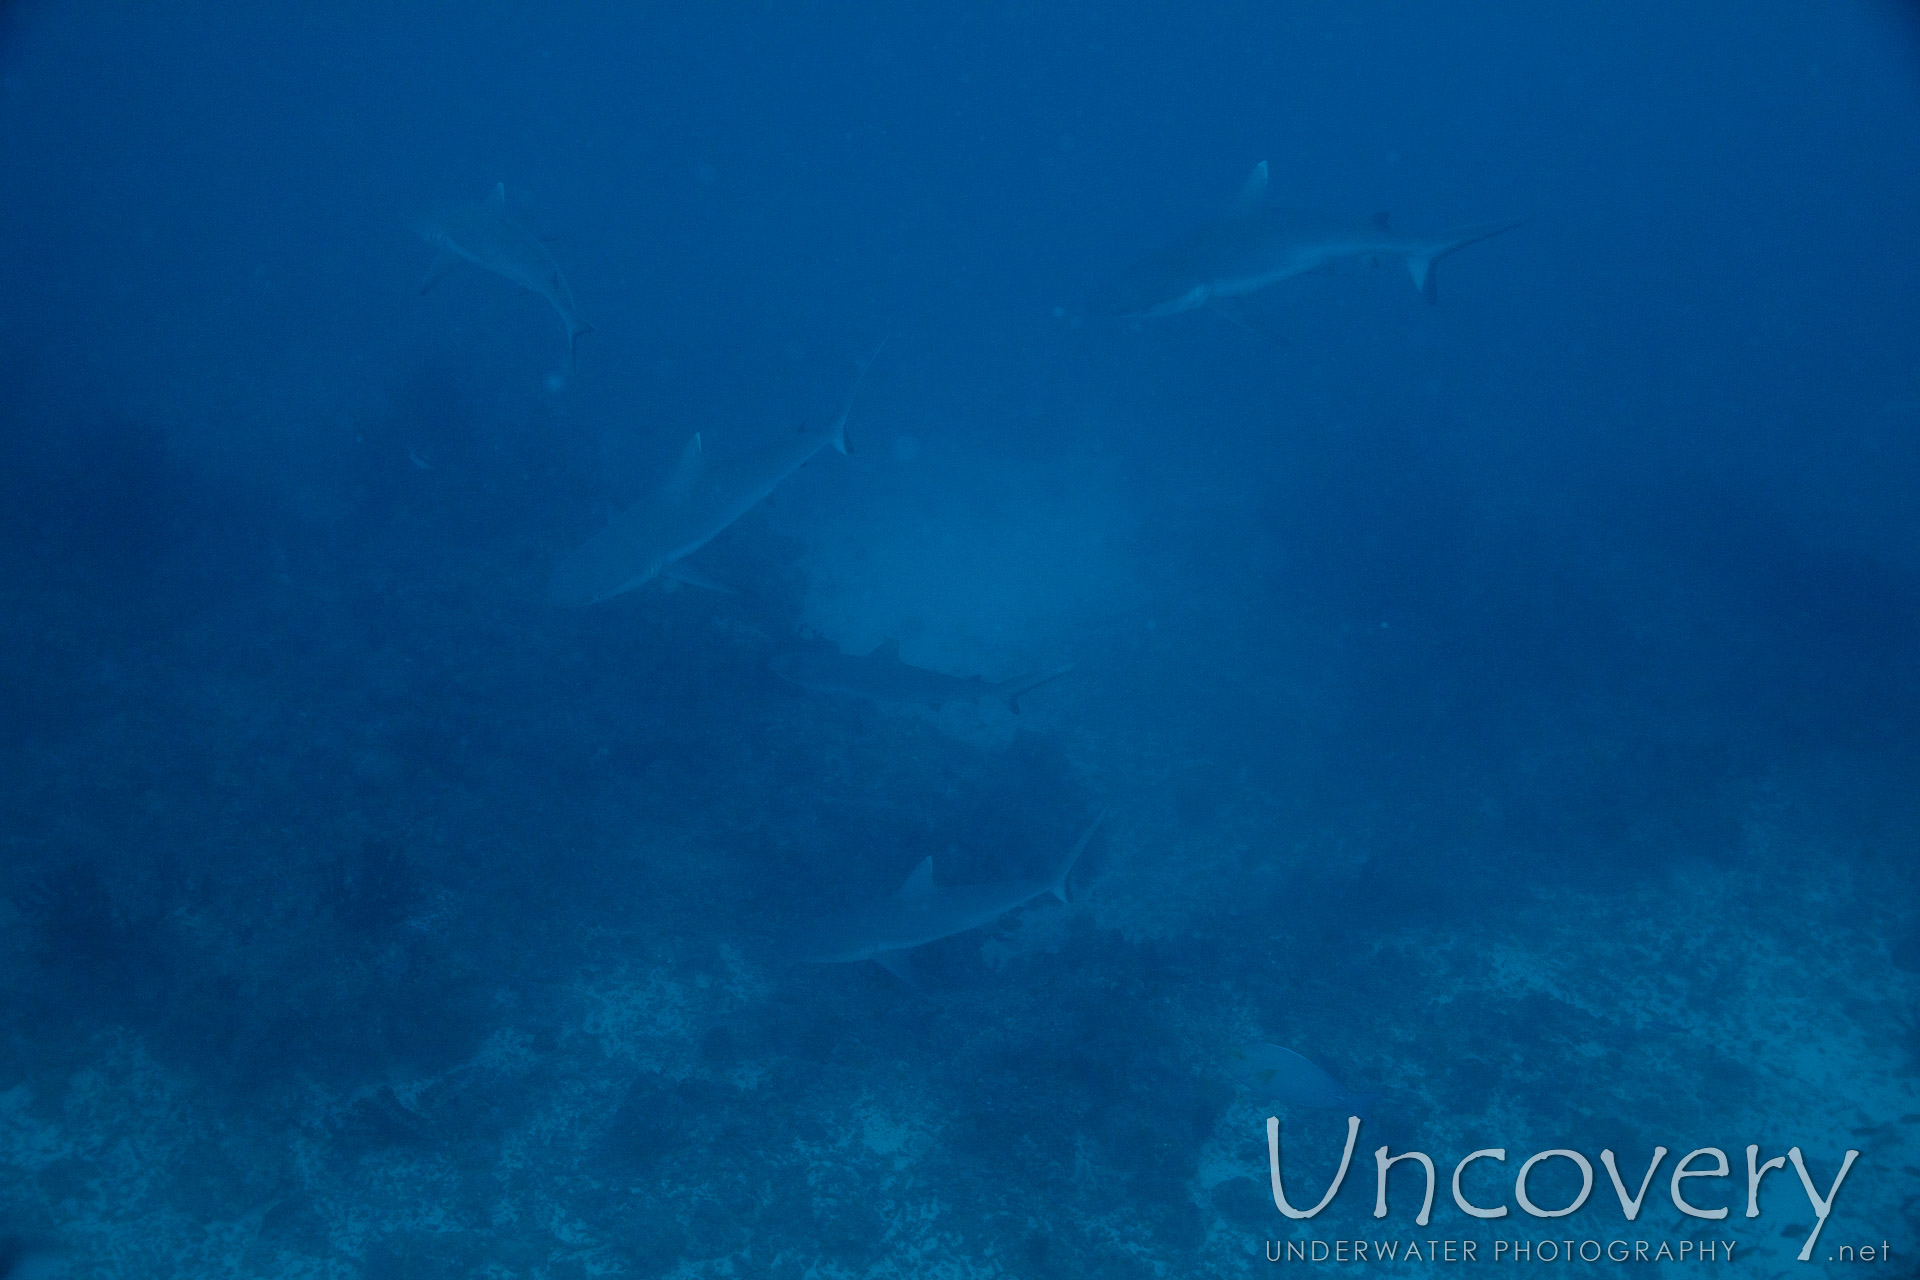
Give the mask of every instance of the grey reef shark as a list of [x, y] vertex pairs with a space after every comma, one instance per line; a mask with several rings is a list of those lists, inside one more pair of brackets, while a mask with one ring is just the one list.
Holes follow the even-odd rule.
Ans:
[[803, 958], [812, 963], [855, 963], [871, 960], [910, 984], [915, 982], [909, 958], [911, 949], [991, 924], [1005, 914], [1049, 893], [1066, 904], [1068, 876], [1108, 812], [1104, 808], [1056, 867], [1043, 877], [970, 885], [942, 886], [935, 883], [931, 856], [922, 860], [895, 895], [855, 908], [818, 926], [803, 947]]
[[572, 290], [543, 241], [507, 216], [504, 183], [499, 183], [485, 200], [444, 205], [416, 219], [415, 230], [438, 251], [419, 289], [423, 296], [463, 261], [499, 275], [546, 300], [555, 308], [567, 329], [571, 364], [580, 337], [595, 330], [579, 318]]
[[660, 577], [723, 592], [731, 590], [686, 562], [687, 558], [721, 533], [825, 447], [847, 453], [845, 428], [860, 382], [858, 377], [839, 416], [823, 429], [803, 428], [745, 453], [709, 463], [700, 433], [691, 436], [670, 474], [654, 491], [611, 519], [604, 529], [558, 561], [550, 575], [547, 594], [554, 603], [573, 608], [605, 602]]
[[1429, 302], [1438, 302], [1434, 267], [1444, 257], [1521, 225], [1524, 219], [1476, 224], [1424, 236], [1393, 231], [1385, 213], [1369, 219], [1340, 218], [1276, 206], [1267, 202], [1268, 164], [1264, 161], [1255, 166], [1226, 215], [1194, 229], [1141, 258], [1093, 295], [1092, 307], [1099, 312], [1120, 317], [1156, 317], [1194, 310], [1223, 299], [1249, 294], [1281, 282], [1352, 258], [1373, 262], [1396, 257], [1404, 262], [1416, 287]]
[[1016, 715], [1021, 713], [1020, 697], [1072, 671], [1073, 663], [992, 683], [980, 677], [961, 678], [902, 662], [897, 640], [889, 640], [865, 656], [852, 656], [830, 647], [790, 650], [776, 655], [769, 665], [778, 676], [803, 689], [885, 704], [924, 706], [936, 710], [949, 703], [997, 699]]

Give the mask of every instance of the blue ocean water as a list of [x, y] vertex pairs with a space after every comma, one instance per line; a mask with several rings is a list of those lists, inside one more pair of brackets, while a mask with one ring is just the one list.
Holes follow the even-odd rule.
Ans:
[[[1920, 25], [1897, 6], [1105, 5], [15, 4], [0, 19], [0, 1275], [332, 1277], [1126, 1277], [1394, 1273], [1449, 1267], [1617, 1274], [1920, 1274], [1920, 508]], [[1265, 209], [1316, 210], [1348, 236], [1295, 234], [1314, 269], [1171, 315], [1113, 316], [1096, 303], [1130, 264], [1248, 226], [1234, 193], [1266, 161]], [[550, 597], [553, 568], [621, 515], [667, 511], [691, 491], [739, 498], [717, 532], [659, 534], [714, 591], [662, 577], [583, 608]], [[1022, 697], [863, 697], [777, 673], [892, 643], [855, 683], [1072, 671]], [[504, 217], [522, 277], [465, 262], [423, 293], [437, 251], [416, 229]], [[1391, 244], [1357, 239], [1525, 220], [1440, 262], [1429, 306]], [[1271, 1084], [1242, 1069], [1259, 1044], [1303, 1054], [1343, 1091]], [[1266, 1118], [1295, 1208], [1332, 1183], [1353, 1109], [1366, 1111], [1341, 1190], [1311, 1219], [1279, 1211]], [[823, 963], [822, 933], [906, 964]], [[1726, 1179], [1672, 1180], [1697, 1149], [1726, 1155]], [[756, 463], [817, 437], [821, 449], [790, 474]], [[1057, 902], [1047, 882], [1104, 809]], [[589, 326], [571, 359], [558, 305]], [[897, 891], [931, 857], [931, 894]]]

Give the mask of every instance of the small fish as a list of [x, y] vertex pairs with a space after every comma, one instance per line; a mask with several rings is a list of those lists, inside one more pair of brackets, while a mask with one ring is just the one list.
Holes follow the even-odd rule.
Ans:
[[1352, 1092], [1343, 1087], [1321, 1067], [1294, 1051], [1265, 1042], [1255, 1042], [1227, 1051], [1227, 1067], [1237, 1080], [1258, 1093], [1287, 1105], [1339, 1110], [1366, 1118], [1375, 1100], [1374, 1095]]
[[572, 290], [543, 241], [507, 217], [504, 183], [499, 183], [485, 200], [447, 205], [416, 220], [415, 230], [438, 251], [419, 290], [424, 295], [463, 261], [495, 273], [549, 301], [567, 328], [571, 363], [579, 337], [595, 330], [579, 319]]

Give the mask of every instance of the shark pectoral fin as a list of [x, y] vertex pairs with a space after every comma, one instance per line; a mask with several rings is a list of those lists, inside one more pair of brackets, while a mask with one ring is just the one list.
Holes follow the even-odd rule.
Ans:
[[1019, 699], [1027, 693], [1071, 672], [1076, 664], [1068, 663], [1048, 671], [1014, 678], [995, 686], [995, 691], [1002, 696], [1011, 712], [1016, 715], [1022, 714]]
[[911, 960], [911, 953], [906, 950], [895, 950], [876, 953], [872, 959], [885, 970], [911, 987], [920, 987], [919, 979]]
[[1067, 893], [1067, 880], [1077, 860], [1110, 811], [1110, 807], [1103, 807], [1070, 851], [1050, 889], [1053, 895], [1064, 904], [1070, 903]]
[[675, 582], [725, 594], [739, 594], [737, 589], [702, 572], [688, 563], [684, 558], [671, 562], [662, 568], [661, 576]]
[[898, 896], [902, 898], [912, 898], [930, 896], [935, 892], [932, 857], [928, 856], [922, 860], [904, 883], [899, 891]]
[[1265, 202], [1268, 188], [1269, 176], [1268, 162], [1263, 160], [1254, 166], [1247, 177], [1229, 210], [1230, 216], [1245, 216], [1257, 211]]
[[1430, 255], [1410, 255], [1406, 261], [1415, 287], [1430, 304], [1437, 304], [1437, 283], [1433, 270], [1435, 257]]
[[436, 255], [429, 267], [419, 288], [419, 294], [425, 295], [463, 261], [458, 255], [448, 250], [442, 249]]

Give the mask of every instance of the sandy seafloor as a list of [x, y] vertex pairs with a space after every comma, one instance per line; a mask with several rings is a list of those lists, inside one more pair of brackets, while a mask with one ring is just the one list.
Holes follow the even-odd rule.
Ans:
[[[1886, 962], [1899, 889], [1831, 853], [1846, 838], [1799, 801], [1835, 778], [1782, 775], [1742, 799], [1733, 847], [1608, 886], [1499, 887], [1498, 908], [1467, 923], [1313, 928], [1313, 905], [1286, 901], [1303, 870], [1336, 877], [1366, 858], [1365, 827], [1315, 825], [1288, 796], [1190, 781], [1222, 770], [1167, 739], [1086, 729], [1115, 689], [1097, 667], [1051, 689], [1019, 723], [999, 709], [879, 712], [755, 687], [773, 640], [749, 608], [682, 591], [558, 621], [479, 578], [425, 575], [400, 588], [301, 579], [296, 570], [234, 606], [251, 616], [176, 622], [162, 663], [131, 658], [109, 673], [114, 713], [21, 750], [7, 776], [17, 852], [56, 867], [59, 842], [123, 850], [111, 886], [70, 873], [0, 907], [9, 1009], [0, 1075], [0, 1216], [61, 1243], [76, 1276], [1237, 1276], [1259, 1271], [1267, 1239], [1479, 1236], [1448, 1204], [1444, 1170], [1469, 1149], [1616, 1145], [1633, 1171], [1652, 1145], [1726, 1147], [1738, 1173], [1746, 1141], [1779, 1155], [1793, 1142], [1830, 1178], [1840, 1139], [1864, 1149], [1821, 1246], [1889, 1240], [1898, 1259], [1919, 1246], [1914, 976]], [[781, 944], [787, 925], [845, 893], [844, 844], [868, 849], [860, 892], [879, 892], [909, 857], [855, 832], [915, 829], [985, 804], [1015, 850], [954, 849], [942, 878], [984, 878], [1054, 856], [1106, 799], [1115, 813], [1076, 876], [1076, 898], [925, 949], [920, 994], [874, 968], [796, 965]], [[1238, 1089], [1221, 1068], [1224, 1047], [1257, 1037], [1299, 1045], [1382, 1098], [1341, 1201], [1311, 1228], [1283, 1223], [1265, 1197], [1264, 1102]], [[1785, 1276], [1809, 1219], [1790, 1169], [1771, 1180], [1760, 1221], [1683, 1225], [1656, 1185], [1641, 1224], [1621, 1225], [1603, 1178], [1578, 1231], [1533, 1230], [1533, 1238], [1736, 1238], [1740, 1275]], [[708, 678], [664, 696], [648, 667], [572, 701], [532, 683], [574, 679], [567, 657], [615, 642], [688, 652]], [[1434, 1228], [1411, 1227], [1415, 1180], [1396, 1181], [1391, 1231], [1368, 1218], [1374, 1134], [1434, 1153], [1443, 1173]], [[1341, 1126], [1328, 1112], [1282, 1114], [1306, 1184], [1325, 1177]], [[477, 711], [518, 698], [572, 718], [489, 726]], [[816, 588], [809, 626], [872, 625]], [[93, 930], [56, 963], [36, 926]], [[350, 695], [314, 675], [332, 663], [375, 672]], [[1028, 657], [979, 642], [974, 662], [1009, 669]], [[441, 699], [428, 726], [402, 686]], [[740, 545], [784, 545], [763, 525]]]

